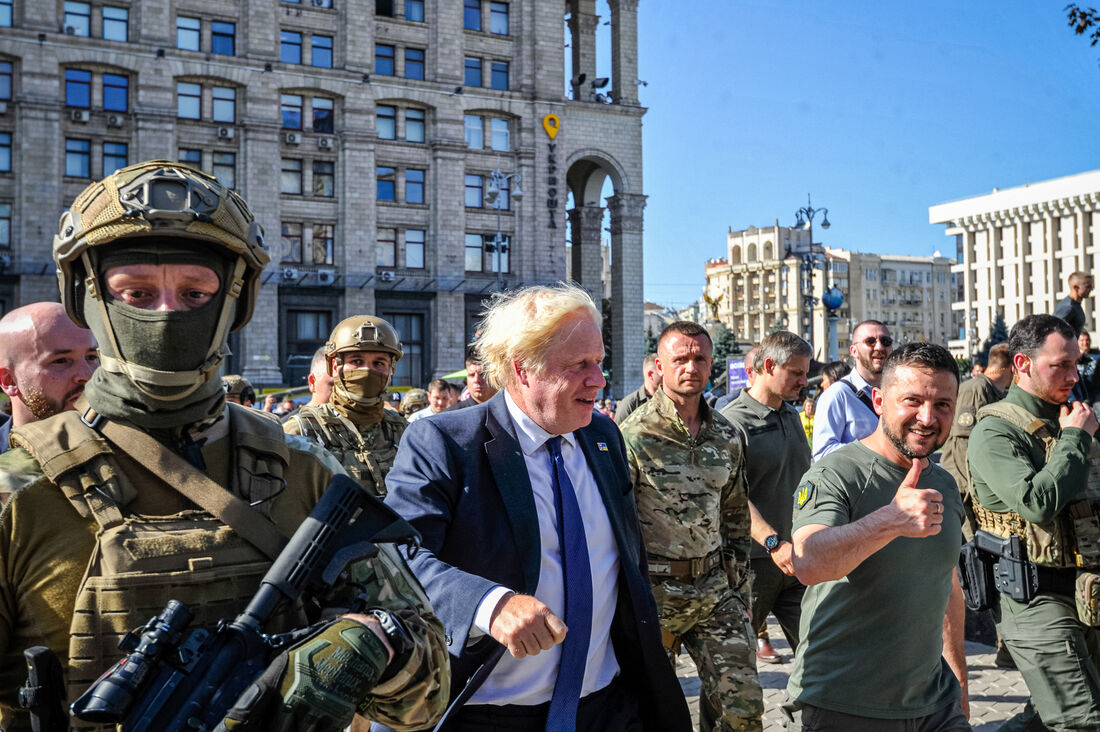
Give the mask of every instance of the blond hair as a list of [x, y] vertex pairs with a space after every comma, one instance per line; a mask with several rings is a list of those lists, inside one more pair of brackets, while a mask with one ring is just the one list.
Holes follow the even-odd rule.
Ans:
[[589, 294], [577, 285], [564, 283], [551, 286], [533, 286], [509, 292], [495, 294], [483, 316], [480, 335], [474, 346], [489, 381], [498, 388], [505, 386], [514, 378], [514, 361], [537, 374], [543, 373], [550, 352], [558, 343], [555, 332], [562, 320], [570, 314], [581, 311], [600, 327], [600, 313]]

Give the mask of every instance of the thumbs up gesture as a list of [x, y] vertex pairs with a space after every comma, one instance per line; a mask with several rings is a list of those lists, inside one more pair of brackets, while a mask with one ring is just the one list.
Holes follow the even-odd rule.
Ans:
[[939, 491], [928, 489], [920, 489], [916, 488], [921, 472], [921, 459], [914, 459], [911, 468], [899, 487], [891, 505], [894, 510], [894, 523], [901, 536], [920, 538], [937, 534], [941, 531], [944, 511], [943, 496]]

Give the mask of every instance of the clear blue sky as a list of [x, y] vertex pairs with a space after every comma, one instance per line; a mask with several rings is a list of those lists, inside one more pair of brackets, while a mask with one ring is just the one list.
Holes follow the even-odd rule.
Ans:
[[928, 221], [928, 206], [1021, 184], [1100, 168], [1100, 51], [1068, 28], [1061, 0], [939, 0], [915, 3], [711, 0], [641, 0], [639, 7], [639, 76], [649, 83], [640, 89], [640, 101], [650, 109], [644, 118], [645, 234], [645, 299], [683, 307], [701, 295], [705, 259], [725, 255], [726, 229], [793, 223], [794, 213], [812, 193], [814, 205], [827, 207], [832, 228], [823, 232], [815, 225], [815, 239], [827, 245], [868, 252], [930, 255], [938, 249], [953, 257], [953, 242]]

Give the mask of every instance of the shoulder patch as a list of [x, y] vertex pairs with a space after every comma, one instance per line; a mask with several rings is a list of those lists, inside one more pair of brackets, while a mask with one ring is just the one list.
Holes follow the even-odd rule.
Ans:
[[814, 483], [807, 481], [800, 484], [796, 492], [795, 499], [796, 506], [800, 509], [803, 508], [812, 497], [814, 490]]
[[974, 413], [967, 411], [959, 413], [956, 419], [956, 423], [963, 427], [969, 427], [973, 425], [975, 421]]

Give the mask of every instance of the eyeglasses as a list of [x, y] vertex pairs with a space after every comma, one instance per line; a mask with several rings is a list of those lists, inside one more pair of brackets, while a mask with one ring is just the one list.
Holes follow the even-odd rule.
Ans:
[[877, 341], [887, 348], [892, 347], [893, 343], [893, 339], [889, 336], [883, 336], [881, 337], [869, 337], [862, 340], [861, 342], [869, 348], [873, 348], [876, 342]]

